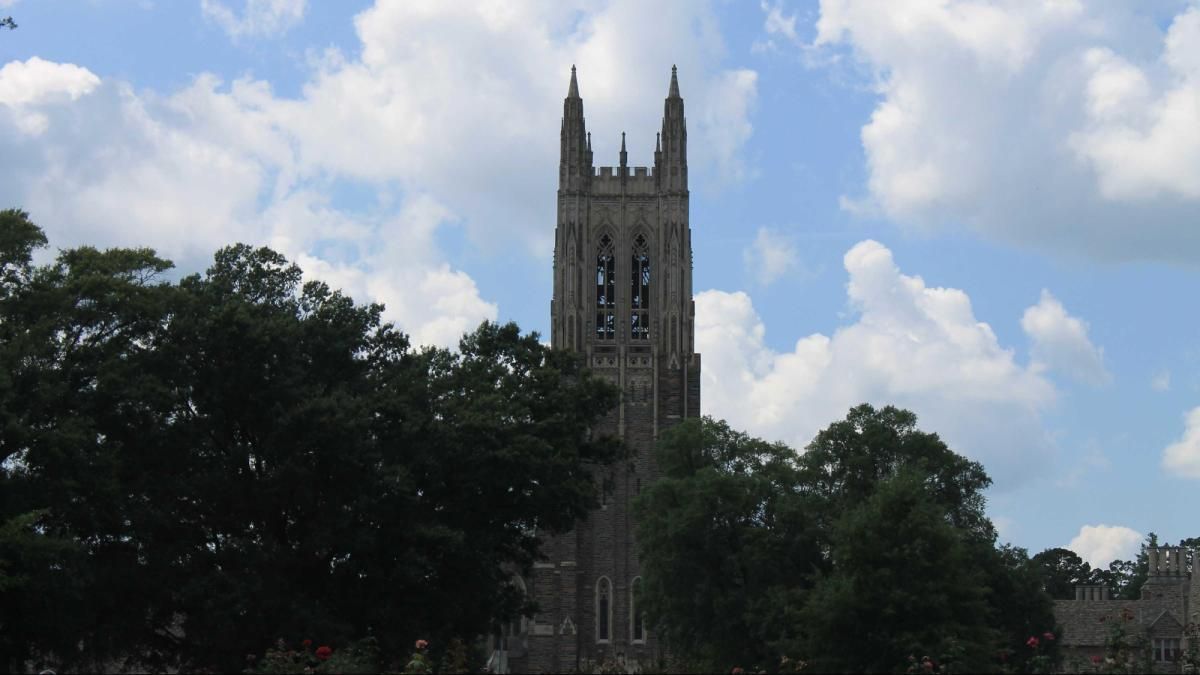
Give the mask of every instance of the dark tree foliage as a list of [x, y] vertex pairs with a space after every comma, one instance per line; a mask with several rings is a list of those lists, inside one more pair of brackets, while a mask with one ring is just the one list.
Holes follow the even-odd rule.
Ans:
[[1051, 548], [1033, 556], [1032, 561], [1037, 570], [1042, 582], [1044, 590], [1054, 599], [1074, 599], [1075, 586], [1097, 583], [1097, 572], [1075, 552], [1064, 548]]
[[588, 429], [616, 402], [613, 388], [587, 374], [573, 355], [550, 350], [512, 325], [485, 324], [462, 340], [457, 351], [411, 348], [406, 337], [380, 319], [380, 305], [361, 305], [318, 282], [302, 283], [301, 271], [274, 251], [239, 245], [220, 250], [207, 273], [169, 284], [160, 277], [171, 265], [147, 250], [69, 249], [44, 268], [30, 266], [30, 252], [46, 239], [20, 212], [3, 212], [0, 230], [0, 481], [0, 647], [9, 670], [31, 656], [82, 669], [127, 656], [153, 668], [173, 661], [185, 667], [236, 670], [279, 638], [311, 638], [335, 645], [374, 635], [387, 652], [401, 653], [418, 636], [446, 646], [452, 636], [476, 636], [520, 608], [507, 575], [532, 563], [538, 553], [535, 531], [562, 532], [596, 503], [591, 468], [614, 460], [619, 447], [610, 439], [592, 438]]
[[0, 28], [7, 28], [11, 30], [16, 29], [18, 26], [10, 15], [6, 17], [0, 18]]
[[1023, 668], [1025, 639], [1053, 629], [1052, 605], [1024, 549], [995, 546], [995, 531], [984, 512], [983, 490], [991, 483], [981, 466], [952, 452], [936, 435], [918, 431], [912, 412], [861, 405], [817, 436], [804, 453], [747, 437], [712, 419], [686, 421], [662, 434], [658, 455], [664, 477], [643, 492], [636, 504], [639, 521], [638, 542], [645, 582], [644, 605], [660, 636], [681, 655], [698, 659], [711, 669], [780, 667], [782, 657], [806, 661], [818, 671], [886, 671], [906, 668], [908, 656], [929, 656], [958, 670], [998, 669], [1002, 653], [1013, 667]]
[[927, 477], [907, 468], [895, 477], [884, 479], [863, 503], [845, 513], [833, 526], [831, 572], [817, 578], [800, 618], [805, 628], [795, 648], [820, 672], [887, 672], [913, 658], [929, 656], [940, 662], [955, 657], [955, 669], [982, 670], [990, 660], [999, 637], [990, 627], [984, 573], [975, 563], [968, 539], [946, 519], [946, 508], [931, 497], [924, 484]]
[[643, 491], [636, 503], [639, 521], [638, 542], [642, 562], [644, 606], [651, 624], [676, 651], [710, 664], [732, 664], [748, 659], [757, 664], [775, 661], [773, 643], [793, 637], [795, 623], [790, 618], [797, 590], [794, 583], [815, 571], [821, 559], [807, 498], [798, 493], [799, 471], [794, 452], [782, 444], [771, 444], [731, 430], [725, 423], [708, 419], [687, 421], [663, 434], [656, 454], [663, 477]]

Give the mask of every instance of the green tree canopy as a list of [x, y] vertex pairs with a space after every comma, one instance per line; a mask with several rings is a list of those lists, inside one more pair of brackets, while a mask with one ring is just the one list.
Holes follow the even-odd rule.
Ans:
[[1032, 561], [1042, 579], [1044, 589], [1053, 599], [1073, 599], [1076, 586], [1094, 583], [1096, 579], [1095, 571], [1076, 552], [1063, 548], [1050, 548], [1032, 557]]
[[935, 435], [918, 430], [912, 412], [861, 405], [817, 435], [805, 453], [745, 436], [710, 418], [686, 421], [662, 434], [657, 456], [664, 475], [637, 499], [638, 543], [645, 583], [643, 605], [660, 636], [678, 653], [698, 659], [711, 669], [778, 667], [782, 657], [806, 661], [819, 670], [870, 671], [904, 669], [909, 655], [953, 660], [957, 669], [998, 668], [998, 653], [1014, 654], [1020, 662], [1025, 639], [1054, 628], [1051, 605], [1024, 550], [995, 546], [995, 531], [985, 514], [983, 490], [991, 483], [981, 466], [954, 453]]
[[162, 277], [171, 264], [147, 250], [64, 250], [49, 266], [32, 267], [29, 254], [46, 240], [22, 213], [4, 212], [0, 231], [0, 481], [0, 647], [10, 669], [31, 656], [53, 652], [59, 663], [84, 668], [126, 655], [152, 667], [167, 655], [183, 666], [240, 671], [246, 654], [260, 652], [280, 637], [338, 644], [373, 634], [387, 651], [421, 636], [445, 646], [451, 636], [475, 636], [520, 608], [507, 575], [531, 564], [537, 555], [537, 531], [562, 532], [597, 502], [591, 470], [616, 458], [619, 448], [611, 439], [592, 437], [588, 429], [616, 403], [613, 387], [589, 375], [571, 354], [550, 350], [512, 325], [483, 324], [455, 349], [412, 349], [406, 337], [381, 319], [380, 305], [362, 305], [318, 282], [303, 283], [300, 269], [269, 249], [238, 245], [219, 250], [209, 271], [171, 283]]

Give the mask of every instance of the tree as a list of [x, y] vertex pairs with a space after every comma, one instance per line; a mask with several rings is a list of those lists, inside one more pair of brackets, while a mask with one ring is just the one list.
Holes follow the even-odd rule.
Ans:
[[645, 489], [635, 505], [639, 519], [638, 544], [644, 579], [644, 606], [659, 635], [678, 654], [699, 659], [708, 669], [723, 670], [734, 664], [775, 669], [783, 656], [808, 661], [818, 669], [885, 670], [904, 667], [908, 655], [950, 658], [957, 668], [977, 669], [998, 666], [995, 655], [1053, 628], [1052, 608], [1023, 549], [995, 548], [995, 531], [985, 514], [982, 491], [991, 483], [981, 466], [952, 452], [936, 435], [918, 431], [914, 414], [888, 406], [879, 410], [863, 404], [819, 434], [801, 456], [785, 446], [752, 439], [710, 419], [685, 422], [663, 433], [656, 453], [664, 477]]
[[833, 527], [832, 570], [818, 578], [799, 617], [806, 628], [795, 648], [819, 672], [887, 672], [911, 658], [932, 657], [937, 664], [954, 658], [953, 667], [975, 673], [988, 667], [999, 637], [990, 626], [984, 574], [977, 568], [965, 534], [946, 520], [946, 509], [929, 495], [925, 476], [907, 469], [895, 477], [884, 479], [862, 505], [847, 512]]
[[642, 600], [649, 622], [672, 648], [720, 671], [733, 663], [773, 665], [779, 660], [774, 644], [793, 635], [793, 623], [787, 619], [797, 592], [821, 560], [806, 498], [798, 493], [799, 473], [794, 452], [782, 444], [770, 444], [730, 429], [725, 423], [706, 418], [686, 421], [663, 433], [656, 453], [663, 477], [643, 491], [634, 504], [638, 520], [638, 542], [644, 579]]
[[1035, 555], [1032, 560], [1040, 576], [1044, 590], [1054, 599], [1073, 599], [1075, 595], [1075, 586], [1095, 583], [1097, 578], [1096, 574], [1099, 570], [1093, 571], [1090, 565], [1074, 552], [1064, 548], [1051, 548]]
[[[259, 653], [281, 636], [294, 640], [310, 637], [335, 646], [373, 635], [388, 654], [419, 635], [444, 648], [453, 636], [477, 636], [524, 606], [507, 581], [537, 558], [537, 532], [564, 532], [597, 501], [592, 470], [619, 456], [615, 440], [590, 436], [589, 429], [616, 403], [613, 387], [589, 375], [575, 356], [546, 348], [513, 325], [485, 324], [462, 340], [457, 351], [411, 348], [406, 337], [381, 320], [381, 305], [361, 305], [317, 282], [302, 283], [301, 271], [276, 252], [239, 245], [220, 250], [208, 272], [168, 284], [160, 275], [171, 265], [147, 250], [68, 250], [44, 268], [30, 268], [24, 251], [42, 241], [27, 227], [24, 236], [0, 236], [17, 282], [0, 302], [0, 359], [9, 378], [0, 391], [0, 447], [5, 452], [3, 516], [19, 533], [0, 530], [0, 568], [23, 582], [5, 591], [0, 639], [9, 667], [32, 655], [53, 653], [61, 665], [92, 669], [115, 657], [131, 657], [143, 664], [240, 671], [247, 653]], [[50, 567], [9, 551], [35, 551], [28, 539], [67, 545]]]
[[18, 26], [10, 15], [6, 17], [0, 18], [0, 28], [7, 28], [14, 31]]

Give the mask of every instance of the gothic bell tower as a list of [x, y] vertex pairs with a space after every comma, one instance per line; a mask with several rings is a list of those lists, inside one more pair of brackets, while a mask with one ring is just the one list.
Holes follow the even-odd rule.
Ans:
[[694, 352], [694, 313], [687, 163], [687, 130], [676, 70], [673, 66], [660, 131], [657, 135], [653, 167], [628, 167], [624, 133], [617, 166], [595, 167], [574, 66], [562, 117], [551, 318], [552, 346], [581, 353], [593, 372], [619, 386], [621, 401], [595, 431], [621, 437], [632, 456], [599, 475], [608, 487], [601, 506], [566, 535], [547, 540], [544, 549], [550, 560], [537, 563], [526, 587], [539, 609], [520, 644], [522, 656], [512, 660], [513, 669], [534, 672], [591, 671], [592, 664], [606, 659], [647, 664], [657, 655], [657, 641], [638, 610], [636, 597], [640, 576], [631, 503], [645, 485], [659, 476], [652, 452], [660, 430], [700, 413], [700, 355]]

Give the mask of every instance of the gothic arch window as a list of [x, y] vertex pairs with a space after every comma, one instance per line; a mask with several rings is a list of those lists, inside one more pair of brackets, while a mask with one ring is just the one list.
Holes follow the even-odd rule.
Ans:
[[630, 336], [632, 340], [648, 340], [650, 336], [650, 326], [649, 322], [651, 263], [649, 253], [649, 244], [647, 238], [644, 234], [640, 233], [634, 238], [632, 252], [631, 277], [631, 303]]
[[605, 232], [600, 238], [597, 249], [596, 268], [596, 338], [602, 340], [613, 340], [616, 335], [616, 282], [614, 245], [613, 238]]
[[611, 641], [612, 629], [612, 583], [607, 577], [601, 576], [596, 583], [595, 598], [596, 626], [596, 638], [598, 643], [607, 643]]
[[642, 577], [635, 577], [632, 582], [630, 590], [630, 622], [631, 642], [636, 643], [645, 643], [646, 639], [646, 633], [644, 615], [640, 608], [639, 597], [642, 592]]

